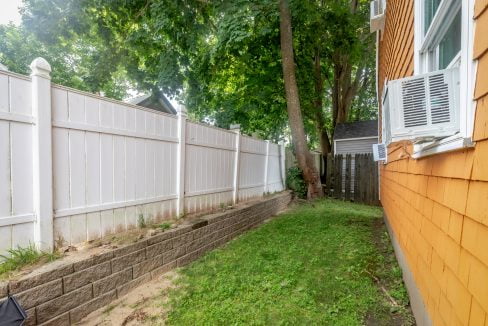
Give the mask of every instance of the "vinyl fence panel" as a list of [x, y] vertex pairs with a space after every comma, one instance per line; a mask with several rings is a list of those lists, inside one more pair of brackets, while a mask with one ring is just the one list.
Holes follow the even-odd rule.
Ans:
[[33, 121], [31, 99], [31, 81], [23, 76], [5, 73], [0, 75], [0, 254], [4, 254], [8, 248], [20, 246], [28, 246], [31, 236], [26, 238], [25, 234], [32, 235], [35, 218], [33, 202], [33, 153]]
[[[181, 109], [178, 116], [171, 115], [50, 83], [49, 65], [41, 58], [37, 63], [40, 73], [28, 77], [0, 71], [0, 253], [17, 246], [25, 247], [31, 242], [49, 251], [54, 246], [73, 245], [136, 227], [142, 220], [146, 223], [154, 223], [186, 213], [209, 211], [235, 202], [263, 196], [265, 192], [276, 192], [284, 189], [284, 159], [282, 146], [204, 124], [187, 121], [186, 114]], [[46, 171], [39, 171], [41, 166], [46, 166]], [[51, 116], [48, 122], [43, 116]]]
[[186, 151], [185, 202], [185, 209], [189, 213], [216, 208], [222, 205], [226, 206], [232, 204], [233, 182], [233, 170], [235, 157], [236, 137], [234, 133], [229, 131], [191, 122], [187, 123]]

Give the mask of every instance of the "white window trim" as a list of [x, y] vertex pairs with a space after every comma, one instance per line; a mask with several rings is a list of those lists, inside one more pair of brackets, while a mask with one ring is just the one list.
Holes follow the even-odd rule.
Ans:
[[[462, 20], [460, 64], [460, 112], [459, 116], [460, 124], [460, 132], [454, 136], [448, 137], [432, 143], [414, 145], [413, 158], [421, 158], [430, 155], [472, 147], [475, 145], [472, 139], [476, 106], [476, 101], [474, 101], [474, 88], [476, 76], [477, 64], [473, 59], [474, 32], [475, 28], [474, 11], [474, 6], [475, 0], [462, 0]], [[414, 31], [414, 74], [417, 75], [424, 72], [425, 64], [422, 59], [421, 52], [424, 46], [423, 22], [424, 22], [422, 0], [415, 0]], [[453, 2], [458, 0], [444, 0], [444, 4], [440, 6], [446, 8]], [[434, 17], [432, 25], [436, 23], [436, 18], [440, 12]], [[429, 33], [425, 36], [429, 38]]]

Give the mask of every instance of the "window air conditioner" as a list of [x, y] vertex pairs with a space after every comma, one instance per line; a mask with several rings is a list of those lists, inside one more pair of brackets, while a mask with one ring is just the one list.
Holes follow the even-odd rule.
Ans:
[[459, 108], [460, 104], [459, 93], [459, 70], [455, 68], [409, 77], [388, 82], [382, 104], [384, 135], [383, 142], [387, 143], [404, 140], [410, 140], [416, 142], [424, 142], [446, 137], [459, 133]]
[[370, 29], [371, 33], [375, 32], [379, 30], [382, 30], [384, 26], [385, 13], [386, 7], [386, 0], [375, 0], [370, 2]]
[[381, 144], [373, 144], [373, 155], [374, 161], [384, 161], [386, 164], [387, 158], [387, 146], [383, 143], [379, 143]]

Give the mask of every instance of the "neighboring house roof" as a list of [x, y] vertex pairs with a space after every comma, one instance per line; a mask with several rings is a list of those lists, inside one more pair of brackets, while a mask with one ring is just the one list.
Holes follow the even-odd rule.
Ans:
[[347, 139], [356, 138], [371, 137], [378, 136], [378, 120], [373, 120], [369, 121], [365, 121], [345, 123], [341, 123], [336, 126], [334, 133], [334, 140]]
[[8, 68], [4, 65], [0, 63], [0, 70], [7, 71], [8, 71]]
[[176, 110], [169, 101], [163, 94], [156, 95], [150, 94], [143, 94], [145, 95], [138, 96], [131, 99], [127, 100], [127, 102], [132, 104], [148, 108], [167, 113], [172, 114], [176, 114]]

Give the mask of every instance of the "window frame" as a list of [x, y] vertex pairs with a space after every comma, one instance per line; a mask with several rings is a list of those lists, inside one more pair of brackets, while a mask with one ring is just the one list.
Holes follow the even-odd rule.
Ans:
[[414, 145], [413, 157], [418, 158], [439, 153], [461, 149], [474, 146], [472, 138], [476, 105], [473, 95], [476, 75], [477, 64], [473, 59], [474, 29], [475, 29], [474, 10], [475, 0], [442, 0], [428, 30], [424, 35], [424, 0], [415, 0], [414, 25], [414, 76], [428, 72], [430, 58], [427, 50], [433, 47], [437, 48], [443, 36], [458, 12], [457, 8], [461, 10], [461, 50], [451, 62], [448, 67], [459, 65], [460, 77], [460, 110], [459, 114], [460, 132], [455, 135], [430, 143]]

